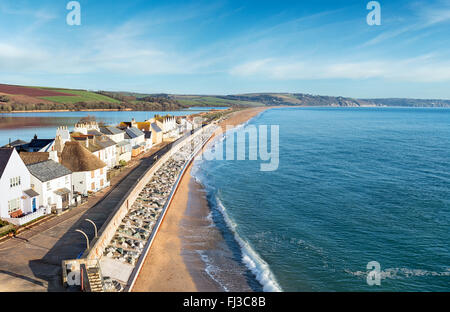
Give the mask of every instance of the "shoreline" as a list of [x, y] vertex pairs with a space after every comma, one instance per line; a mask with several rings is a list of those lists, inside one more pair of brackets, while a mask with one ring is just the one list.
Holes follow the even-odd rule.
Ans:
[[[211, 227], [208, 218], [210, 210], [203, 187], [190, 175], [194, 162], [191, 162], [184, 175], [169, 207], [164, 221], [150, 251], [145, 260], [141, 271], [136, 281], [133, 292], [144, 292], [148, 291], [169, 292], [225, 291], [214, 279], [212, 275], [207, 273], [205, 264], [202, 258], [202, 254], [197, 250], [199, 243], [204, 244], [203, 248], [212, 248], [223, 239], [218, 229]], [[271, 107], [260, 107], [246, 109], [232, 113], [230, 117], [219, 124], [219, 130], [210, 138], [201, 152], [205, 150], [214, 139], [216, 135], [220, 135], [226, 131], [227, 126], [235, 127], [246, 122]], [[248, 286], [246, 290], [250, 292], [252, 287]], [[246, 282], [242, 276], [242, 282]]]
[[[90, 109], [72, 110], [68, 109], [64, 110], [63, 109], [55, 110], [36, 110], [14, 111], [7, 112], [3, 111], [0, 111], [0, 115], [3, 114], [7, 114], [30, 113], [40, 113], [63, 112], [120, 112], [124, 111], [128, 112], [132, 111], [139, 112], [163, 112], [168, 111], [166, 112], [179, 111], [199, 111], [199, 112], [215, 110], [219, 111], [224, 109], [219, 109], [213, 106], [209, 106], [214, 109], [198, 109], [184, 108], [169, 110], [133, 110], [132, 108], [118, 109]], [[230, 105], [227, 109], [232, 107]]]

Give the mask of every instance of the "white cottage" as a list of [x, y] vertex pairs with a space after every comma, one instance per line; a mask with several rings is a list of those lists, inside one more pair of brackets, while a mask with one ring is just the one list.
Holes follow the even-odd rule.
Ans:
[[38, 200], [39, 194], [31, 188], [30, 175], [29, 171], [17, 152], [14, 148], [0, 148], [0, 218], [16, 225], [22, 225], [35, 219], [43, 215], [44, 211], [38, 208]]
[[73, 195], [72, 190], [72, 173], [69, 169], [58, 163], [52, 160], [45, 161], [28, 165], [27, 167], [31, 174], [31, 184], [34, 190], [35, 190], [40, 194], [39, 199], [39, 206], [48, 209], [55, 208], [59, 209], [66, 208], [71, 204]]
[[96, 192], [110, 185], [109, 181], [107, 179], [107, 165], [86, 148], [82, 146], [79, 142], [72, 141], [66, 143], [63, 151], [61, 155], [61, 164], [73, 172], [72, 175], [72, 179], [73, 191], [86, 195], [90, 192]]
[[121, 130], [116, 127], [108, 126], [100, 127], [100, 132], [109, 138], [116, 143], [116, 155], [117, 163], [120, 163], [122, 161], [129, 162], [132, 157], [132, 147], [131, 143], [127, 140], [125, 140], [125, 131]]

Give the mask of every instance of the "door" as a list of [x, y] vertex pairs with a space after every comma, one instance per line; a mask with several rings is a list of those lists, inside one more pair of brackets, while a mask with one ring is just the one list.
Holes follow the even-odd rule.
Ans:
[[36, 212], [37, 209], [36, 204], [36, 198], [33, 198], [32, 201], [32, 211], [35, 212]]

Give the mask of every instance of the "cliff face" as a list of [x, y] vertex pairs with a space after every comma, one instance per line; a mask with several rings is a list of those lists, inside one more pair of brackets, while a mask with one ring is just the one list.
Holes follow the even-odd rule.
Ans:
[[296, 93], [291, 94], [286, 93], [282, 94], [249, 94], [237, 95], [219, 96], [219, 98], [235, 101], [258, 102], [262, 104], [271, 106], [284, 105], [309, 106], [321, 106], [344, 107], [375, 106], [393, 106], [416, 107], [450, 107], [450, 100], [415, 99], [398, 98], [376, 99], [360, 99], [337, 96], [325, 96]]

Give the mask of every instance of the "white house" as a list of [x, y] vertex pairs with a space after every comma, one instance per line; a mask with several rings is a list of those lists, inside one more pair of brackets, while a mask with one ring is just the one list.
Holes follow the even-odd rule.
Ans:
[[116, 166], [118, 162], [117, 157], [117, 152], [116, 143], [112, 140], [100, 132], [96, 130], [89, 130], [88, 134], [84, 134], [77, 132], [73, 132], [71, 136], [73, 140], [79, 142], [99, 159], [107, 164], [108, 169], [110, 169], [115, 166]]
[[61, 155], [61, 164], [72, 171], [72, 181], [73, 191], [86, 195], [90, 192], [96, 192], [110, 185], [110, 183], [107, 179], [107, 165], [79, 143], [80, 142], [72, 141], [66, 143], [63, 151]]
[[109, 126], [105, 126], [103, 127], [99, 127], [99, 131], [103, 134], [107, 136], [112, 140], [117, 143], [119, 143], [125, 140], [125, 131], [122, 130], [115, 127]]
[[52, 160], [45, 161], [28, 165], [27, 167], [31, 175], [31, 187], [40, 194], [39, 199], [39, 206], [44, 207], [48, 209], [53, 207], [58, 209], [67, 208], [71, 204], [73, 195], [72, 190], [72, 173], [69, 169], [58, 163]]
[[178, 137], [179, 133], [175, 117], [169, 116], [159, 117], [161, 116], [155, 116], [154, 118], [155, 122], [162, 131], [163, 133], [163, 139], [173, 139]]
[[132, 148], [132, 156], [135, 157], [137, 156], [146, 150], [145, 134], [142, 131], [135, 127], [124, 128], [125, 134], [125, 140], [126, 140], [131, 144]]
[[144, 132], [145, 142], [145, 149], [146, 151], [152, 148], [153, 144], [153, 132], [151, 131], [142, 131]]
[[117, 164], [121, 161], [127, 162], [131, 160], [132, 156], [132, 146], [129, 140], [125, 140], [125, 136], [126, 132], [122, 130], [115, 127], [109, 126], [99, 127], [101, 133], [109, 138], [116, 143], [116, 154]]
[[190, 121], [186, 118], [180, 118], [179, 121], [179, 127], [180, 133], [185, 133], [190, 131], [194, 129], [194, 127], [193, 122]]
[[17, 152], [14, 148], [0, 148], [0, 218], [17, 225], [22, 225], [43, 215], [45, 212], [38, 208], [38, 200], [39, 194], [31, 188], [30, 175], [29, 171]]

